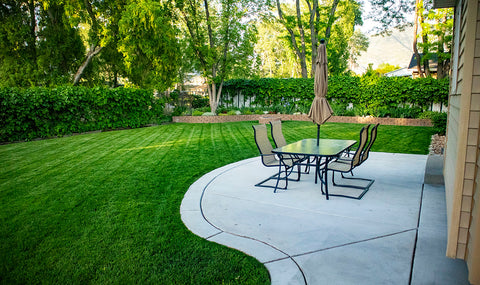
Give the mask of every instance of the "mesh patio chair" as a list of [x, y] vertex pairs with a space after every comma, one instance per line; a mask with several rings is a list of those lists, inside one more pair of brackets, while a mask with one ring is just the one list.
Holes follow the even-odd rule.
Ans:
[[[277, 148], [285, 146], [287, 144], [282, 131], [282, 124], [280, 120], [273, 120], [275, 121], [270, 121], [271, 131], [272, 136], [274, 143]], [[314, 165], [309, 160], [309, 156], [300, 156], [296, 155], [298, 156], [293, 156], [293, 158], [296, 162], [296, 163], [301, 165], [305, 165], [305, 173], [309, 173], [310, 166]]]
[[[360, 159], [359, 165], [361, 164], [368, 159], [370, 150], [377, 137], [377, 129], [379, 125], [379, 123], [375, 124], [370, 131], [369, 139], [370, 137], [370, 139], [368, 143], [365, 147], [361, 154]], [[350, 153], [346, 156], [347, 157], [343, 156], [337, 160], [339, 161], [350, 162], [352, 158], [348, 156], [351, 154], [355, 154], [354, 153]], [[368, 128], [372, 125], [368, 125], [367, 128]], [[343, 178], [343, 173], [342, 176]]]
[[377, 124], [373, 126], [370, 132], [370, 140], [363, 153], [361, 157], [361, 160], [360, 164], [361, 164], [368, 159], [370, 150], [376, 139], [377, 135], [377, 129], [379, 125], [379, 123], [377, 123]]
[[[370, 125], [363, 127], [360, 132], [360, 135], [358, 147], [352, 157], [343, 157], [328, 163], [324, 171], [332, 171], [332, 182], [334, 186], [349, 188], [359, 189], [363, 190], [359, 195], [355, 196], [346, 195], [338, 194], [328, 194], [331, 196], [336, 196], [357, 199], [361, 199], [369, 189], [375, 180], [371, 179], [352, 177], [344, 177], [343, 174], [346, 173], [352, 173], [352, 170], [360, 165], [364, 161], [363, 156], [365, 153], [369, 144], [367, 146], [368, 138], [368, 132]], [[348, 184], [339, 184], [335, 182], [335, 172], [338, 172], [342, 174], [342, 178], [345, 179], [366, 181], [369, 183], [365, 186], [360, 186]], [[374, 127], [375, 135], [376, 138], [376, 127]]]
[[[278, 159], [276, 155], [272, 152], [273, 148], [268, 138], [267, 130], [266, 125], [262, 124], [263, 125], [256, 125], [252, 126], [254, 130], [254, 135], [255, 141], [260, 153], [261, 157], [262, 164], [267, 167], [278, 167], [278, 173], [277, 173], [258, 183], [254, 186], [263, 187], [274, 188], [274, 194], [278, 188], [283, 189], [287, 189], [289, 179], [291, 181], [293, 180], [288, 178], [293, 171], [295, 166], [298, 166], [298, 175], [297, 179], [292, 181], [300, 181], [300, 166], [295, 163], [299, 161], [291, 157], [287, 156], [282, 159]], [[264, 184], [270, 180], [276, 180], [275, 186]], [[285, 187], [279, 187], [280, 180], [285, 180]]]

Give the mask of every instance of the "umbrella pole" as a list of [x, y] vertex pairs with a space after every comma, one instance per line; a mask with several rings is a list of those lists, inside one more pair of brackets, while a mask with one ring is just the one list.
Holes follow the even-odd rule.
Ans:
[[320, 131], [320, 126], [321, 125], [317, 124], [317, 146], [319, 146]]

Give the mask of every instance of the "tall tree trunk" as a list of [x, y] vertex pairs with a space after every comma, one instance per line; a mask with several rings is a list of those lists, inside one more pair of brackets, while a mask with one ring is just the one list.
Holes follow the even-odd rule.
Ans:
[[82, 77], [84, 72], [86, 68], [90, 63], [93, 57], [99, 53], [102, 49], [102, 47], [100, 46], [96, 46], [92, 45], [88, 53], [87, 54], [85, 61], [82, 64], [77, 71], [74, 77], [73, 85], [77, 85]]
[[84, 0], [84, 4], [89, 15], [91, 22], [91, 26], [92, 32], [95, 36], [94, 40], [96, 43], [91, 45], [90, 49], [87, 53], [86, 58], [77, 71], [74, 77], [73, 85], [77, 85], [82, 77], [86, 68], [91, 62], [94, 56], [95, 56], [101, 52], [102, 48], [98, 43], [99, 42], [98, 37], [99, 33], [98, 24], [96, 17], [91, 4], [88, 0]]
[[289, 33], [290, 35], [290, 40], [294, 49], [295, 53], [300, 61], [302, 77], [304, 78], [308, 78], [308, 74], [305, 56], [302, 56], [302, 53], [299, 48], [297, 44], [296, 38], [293, 30], [287, 26], [285, 20], [283, 16], [283, 12], [281, 8], [279, 0], [276, 1], [277, 4], [277, 8], [280, 21], [282, 22]]
[[[214, 80], [217, 76], [217, 67], [216, 67], [218, 63], [217, 58], [213, 58], [213, 65], [211, 70], [212, 74], [212, 83], [208, 84], [209, 100], [211, 112], [215, 113], [218, 106], [218, 104], [221, 94], [221, 90], [217, 90], [216, 84]], [[204, 0], [204, 5], [205, 9], [207, 26], [209, 41], [210, 49], [214, 49], [215, 45], [214, 41], [213, 32], [211, 25], [208, 1]]]
[[306, 1], [309, 9], [310, 17], [309, 21], [311, 36], [312, 55], [311, 60], [311, 76], [313, 79], [315, 72], [315, 62], [317, 57], [318, 39], [318, 31], [316, 25], [319, 18], [318, 11], [318, 0], [313, 0], [313, 6], [311, 6], [309, 1]]
[[301, 18], [300, 1], [296, 0], [297, 23], [300, 35], [301, 47], [300, 54], [302, 58], [300, 62], [301, 62], [302, 79], [303, 78], [308, 78], [308, 74], [306, 60], [306, 56], [305, 35], [302, 20]]
[[30, 15], [30, 28], [29, 32], [30, 34], [28, 38], [28, 47], [30, 51], [30, 56], [31, 54], [33, 65], [34, 63], [35, 70], [38, 70], [37, 56], [36, 47], [36, 22], [35, 9], [35, 5], [34, 0], [30, 0], [28, 3], [28, 7]]
[[[444, 38], [443, 33], [438, 36], [438, 52], [437, 56], [438, 60], [437, 67], [437, 79], [444, 79], [447, 73], [447, 69], [446, 71], [447, 66], [446, 62], [443, 58], [444, 50]], [[443, 22], [446, 22], [446, 14], [443, 19], [442, 18]]]
[[337, 6], [339, 2], [339, 0], [334, 0], [332, 4], [332, 5], [329, 16], [327, 27], [325, 35], [325, 39], [327, 44], [331, 34], [331, 29], [333, 25], [335, 18], [335, 14]]
[[[427, 43], [428, 43], [428, 35], [423, 31], [423, 27], [422, 29], [422, 41], [424, 45], [423, 47], [423, 51], [422, 52], [424, 56], [427, 56], [427, 59], [423, 62], [425, 77], [431, 77], [431, 74], [429, 64], [429, 51]], [[424, 22], [424, 20], [423, 13], [420, 13], [419, 18], [419, 23], [421, 27]], [[421, 5], [423, 5], [423, 0], [420, 0]]]
[[418, 51], [417, 42], [418, 27], [419, 23], [418, 24], [419, 14], [419, 10], [420, 0], [416, 0], [415, 13], [414, 30], [413, 49], [417, 62], [417, 72], [418, 70], [419, 77], [424, 77], [421, 66], [421, 57]]

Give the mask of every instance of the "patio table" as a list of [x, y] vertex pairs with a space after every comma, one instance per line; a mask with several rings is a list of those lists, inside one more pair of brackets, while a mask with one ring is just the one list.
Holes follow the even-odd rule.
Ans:
[[[329, 200], [327, 176], [327, 172], [321, 167], [328, 164], [331, 160], [340, 155], [345, 151], [352, 147], [356, 142], [355, 140], [324, 139], [320, 139], [317, 146], [317, 139], [306, 139], [271, 150], [272, 152], [278, 155], [279, 159], [283, 159], [284, 156], [307, 156], [315, 158], [315, 183], [319, 177], [322, 184], [321, 193], [326, 195], [326, 199]], [[325, 185], [325, 194], [323, 191], [323, 185]], [[324, 158], [325, 160], [322, 164], [321, 161]]]

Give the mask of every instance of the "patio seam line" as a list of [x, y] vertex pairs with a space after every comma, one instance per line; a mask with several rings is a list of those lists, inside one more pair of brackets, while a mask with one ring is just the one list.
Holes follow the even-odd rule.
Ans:
[[210, 239], [219, 235], [224, 232], [221, 230], [219, 231], [221, 232], [218, 232], [210, 236], [205, 238], [205, 239], [210, 240]]
[[298, 257], [320, 252], [329, 250], [342, 247], [356, 244], [366, 242], [396, 235], [404, 233], [413, 231], [417, 231], [417, 228], [413, 228], [409, 229], [384, 235], [371, 238], [352, 242], [339, 245], [316, 250], [292, 255], [292, 257]]
[[425, 183], [422, 184], [422, 189], [420, 197], [420, 202], [418, 215], [417, 224], [416, 234], [415, 237], [413, 250], [412, 255], [410, 272], [409, 281], [408, 285], [412, 284], [413, 274], [415, 257], [416, 253], [416, 249], [418, 240], [418, 235], [420, 224], [421, 215], [422, 211], [423, 199], [424, 193]]
[[[207, 219], [203, 211], [202, 203], [205, 192], [210, 184], [217, 178], [223, 174], [231, 170], [249, 163], [254, 163], [254, 161], [248, 161], [244, 163], [236, 164], [229, 168], [222, 171], [213, 177], [205, 186], [202, 191], [202, 195], [201, 195], [199, 204], [200, 208], [200, 212], [204, 220], [213, 227], [221, 231], [213, 236], [218, 235], [222, 233], [227, 233], [239, 237], [248, 239], [264, 244], [277, 251], [287, 256], [283, 259], [289, 259], [293, 261], [302, 275], [304, 282], [304, 284], [308, 284], [305, 274], [299, 264], [290, 255], [285, 252], [266, 242], [250, 237], [240, 235], [223, 230], [215, 225]], [[263, 263], [264, 264], [267, 262]]]

